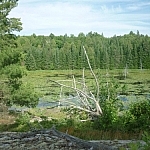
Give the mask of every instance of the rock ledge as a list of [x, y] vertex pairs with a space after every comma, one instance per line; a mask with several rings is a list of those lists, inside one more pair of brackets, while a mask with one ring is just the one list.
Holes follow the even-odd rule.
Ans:
[[[117, 150], [120, 143], [116, 141], [112, 142], [113, 141], [88, 141], [82, 140], [78, 138], [64, 133], [59, 131], [55, 130], [55, 128], [52, 128], [48, 130], [38, 130], [27, 132], [4, 132], [0, 133], [0, 150]], [[131, 141], [126, 142], [128, 143], [131, 142]], [[124, 144], [123, 142], [122, 145]]]

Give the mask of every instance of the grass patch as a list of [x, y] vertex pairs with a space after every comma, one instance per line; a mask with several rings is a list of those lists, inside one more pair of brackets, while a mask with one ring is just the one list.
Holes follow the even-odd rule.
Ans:
[[[72, 75], [74, 75], [77, 80], [81, 80], [82, 78], [82, 70], [40, 70], [36, 71], [28, 71], [28, 72], [27, 76], [22, 79], [26, 82], [32, 83], [36, 91], [36, 92], [40, 93], [41, 97], [45, 96], [48, 99], [53, 99], [51, 98], [58, 99], [59, 97], [60, 87], [55, 84], [49, 81], [52, 80], [56, 81], [61, 80], [65, 80], [72, 79]], [[107, 75], [107, 71], [102, 69], [100, 70], [94, 70], [95, 73], [99, 76], [100, 76], [100, 80], [103, 82], [104, 80], [109, 82], [110, 81], [112, 77], [120, 84], [120, 86], [126, 85], [126, 94], [131, 95], [129, 94], [140, 95], [144, 95], [149, 94], [150, 88], [150, 70], [140, 70], [136, 69], [128, 70], [128, 74], [126, 80], [123, 75], [123, 70], [109, 70]], [[94, 81], [92, 76], [90, 72], [90, 70], [85, 70], [85, 76], [86, 82], [89, 87], [93, 88]], [[71, 93], [72, 91], [71, 89], [65, 88], [64, 89], [64, 93]], [[64, 82], [68, 85], [70, 85], [73, 83], [69, 82]], [[118, 76], [122, 76], [119, 79]]]

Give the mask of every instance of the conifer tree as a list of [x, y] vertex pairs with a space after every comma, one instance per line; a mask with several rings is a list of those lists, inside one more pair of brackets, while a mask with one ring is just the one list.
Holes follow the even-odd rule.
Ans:
[[23, 106], [24, 105], [30, 107], [30, 106], [34, 106], [37, 104], [38, 100], [36, 94], [32, 92], [30, 87], [28, 85], [24, 85], [21, 80], [21, 79], [25, 74], [25, 70], [21, 65], [22, 60], [23, 56], [21, 51], [17, 48], [17, 40], [16, 42], [17, 36], [12, 32], [17, 31], [21, 31], [22, 29], [22, 23], [21, 23], [19, 18], [9, 18], [9, 14], [13, 8], [15, 8], [17, 5], [18, 0], [1, 0], [0, 3], [0, 68], [1, 68], [0, 72], [1, 76], [3, 75], [5, 80], [6, 78], [8, 82], [4, 82], [0, 77], [0, 93], [2, 93], [0, 99], [0, 104], [6, 104], [11, 105], [15, 104]]

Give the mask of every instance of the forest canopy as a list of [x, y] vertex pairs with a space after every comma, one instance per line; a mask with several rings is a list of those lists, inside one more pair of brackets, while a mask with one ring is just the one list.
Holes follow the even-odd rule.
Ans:
[[94, 33], [90, 32], [88, 34], [80, 33], [76, 36], [72, 35], [68, 36], [67, 34], [58, 36], [56, 36], [52, 33], [48, 36], [36, 36], [36, 34], [29, 36], [19, 36], [17, 41], [20, 49], [25, 53], [25, 59], [24, 64], [28, 70], [37, 70], [41, 69], [44, 70], [71, 69], [75, 69], [88, 68], [88, 64], [87, 64], [83, 50], [83, 45], [86, 48], [90, 61], [92, 68], [95, 69], [99, 68], [104, 69], [121, 69], [127, 67], [130, 69], [150, 69], [150, 36], [140, 34], [138, 30], [136, 34], [131, 31], [130, 33], [122, 36], [118, 36], [114, 35], [113, 37], [109, 38], [104, 37], [103, 34], [99, 34], [95, 32]]

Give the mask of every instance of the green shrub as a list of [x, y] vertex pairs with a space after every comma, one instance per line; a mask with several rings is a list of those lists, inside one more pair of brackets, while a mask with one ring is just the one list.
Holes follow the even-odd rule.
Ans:
[[29, 114], [27, 113], [23, 113], [25, 114], [20, 114], [16, 120], [16, 124], [21, 125], [28, 124], [31, 118]]
[[150, 128], [149, 126], [150, 122], [150, 105], [148, 100], [139, 100], [141, 101], [134, 102], [129, 105], [129, 107], [128, 111], [126, 115], [128, 117], [125, 117], [129, 120], [126, 120], [126, 125], [135, 130], [135, 129], [138, 130], [136, 129], [141, 130], [145, 130], [145, 129], [149, 130]]
[[117, 123], [119, 118], [118, 117], [118, 110], [117, 106], [113, 100], [107, 100], [101, 105], [102, 107], [103, 115], [101, 116], [96, 120], [95, 120], [93, 125], [94, 129], [107, 130], [111, 130], [109, 129], [113, 130], [118, 127], [116, 127], [116, 123]]

